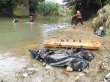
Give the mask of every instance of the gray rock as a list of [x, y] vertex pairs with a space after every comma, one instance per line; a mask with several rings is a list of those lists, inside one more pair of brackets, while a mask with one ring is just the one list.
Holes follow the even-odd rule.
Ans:
[[47, 66], [46, 64], [45, 69], [48, 70], [52, 69], [52, 67], [48, 65]]

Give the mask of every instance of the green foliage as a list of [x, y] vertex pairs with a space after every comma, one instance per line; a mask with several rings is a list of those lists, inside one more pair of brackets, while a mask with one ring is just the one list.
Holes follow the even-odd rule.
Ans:
[[[29, 6], [29, 0], [0, 0], [0, 15], [2, 13], [4, 15], [12, 15], [13, 13], [13, 9], [15, 9], [15, 8], [18, 4], [22, 4], [26, 7], [28, 8]], [[40, 2], [45, 1], [43, 0], [31, 0], [33, 1], [33, 5], [35, 8], [36, 9], [37, 8], [37, 4]]]
[[110, 0], [108, 0], [108, 1], [110, 5]]
[[75, 11], [80, 10], [82, 14], [84, 19], [90, 19], [88, 18], [92, 16], [92, 14], [97, 13], [98, 10], [102, 7], [108, 3], [108, 0], [65, 0], [63, 1], [68, 3], [66, 4], [70, 7], [69, 8], [73, 9], [73, 11], [77, 12]]
[[38, 6], [38, 11], [42, 14], [46, 15], [50, 15], [54, 14], [54, 15], [59, 13], [59, 8], [60, 8], [59, 4], [52, 2], [43, 2], [42, 4], [41, 2]]
[[18, 4], [13, 10], [13, 15], [21, 17], [22, 15], [22, 17], [25, 16], [29, 16], [29, 10], [24, 4], [20, 5]]
[[7, 6], [11, 4], [13, 6], [14, 6], [18, 3], [22, 1], [20, 0], [0, 0], [0, 5], [2, 5], [6, 6], [7, 4]]
[[1, 8], [0, 13], [2, 13], [4, 15], [12, 15], [13, 8], [19, 3], [21, 3], [21, 0], [0, 0], [0, 10]]

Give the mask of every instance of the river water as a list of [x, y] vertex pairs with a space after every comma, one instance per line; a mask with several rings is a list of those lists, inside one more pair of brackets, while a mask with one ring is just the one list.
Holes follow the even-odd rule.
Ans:
[[[0, 21], [0, 48], [10, 48], [21, 47], [26, 44], [28, 43], [33, 44], [33, 43], [38, 44], [39, 44], [40, 39], [44, 37], [46, 32], [56, 29], [60, 27], [61, 28], [66, 26], [71, 21], [67, 18], [51, 17], [36, 17], [35, 22], [36, 23], [32, 24], [27, 23], [28, 21], [28, 19], [26, 18], [19, 18], [19, 23], [17, 24], [13, 24], [13, 22], [12, 24], [13, 18], [1, 18]], [[35, 42], [32, 41], [36, 40], [35, 41]]]
[[[0, 18], [0, 80], [5, 80], [5, 82], [15, 82], [13, 81], [15, 80], [11, 81], [15, 76], [14, 76], [16, 72], [17, 72], [27, 65], [30, 62], [26, 59], [30, 59], [29, 58], [28, 53], [29, 55], [28, 49], [31, 48], [40, 48], [42, 44], [42, 40], [47, 37], [47, 32], [49, 32], [49, 31], [65, 27], [69, 25], [70, 25], [70, 18], [62, 17], [64, 18], [54, 17], [36, 17], [35, 21], [36, 22], [32, 24], [28, 23], [28, 18], [18, 18], [19, 22], [18, 24], [13, 24], [12, 22], [14, 18]], [[25, 57], [27, 57], [28, 55], [28, 58]]]

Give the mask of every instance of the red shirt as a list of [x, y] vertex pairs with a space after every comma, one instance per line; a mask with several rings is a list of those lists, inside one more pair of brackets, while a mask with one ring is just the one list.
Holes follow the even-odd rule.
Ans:
[[74, 15], [77, 17], [78, 18], [82, 18], [81, 13], [78, 13]]

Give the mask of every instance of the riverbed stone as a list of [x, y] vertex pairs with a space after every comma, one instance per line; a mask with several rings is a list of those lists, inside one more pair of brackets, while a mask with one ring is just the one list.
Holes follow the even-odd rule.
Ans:
[[66, 71], [70, 72], [74, 72], [73, 71], [72, 67], [68, 66], [67, 65]]
[[22, 77], [26, 78], [28, 75], [28, 73], [24, 73], [23, 72]]
[[49, 65], [46, 65], [45, 68], [47, 70], [51, 70], [53, 68]]

